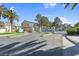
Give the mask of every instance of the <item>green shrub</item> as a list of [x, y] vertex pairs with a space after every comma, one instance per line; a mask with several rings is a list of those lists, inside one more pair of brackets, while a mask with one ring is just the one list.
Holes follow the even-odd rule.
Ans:
[[79, 36], [79, 27], [77, 27], [77, 33]]
[[75, 28], [70, 28], [72, 29], [68, 29], [67, 32], [68, 35], [76, 35], [77, 33], [77, 29]]

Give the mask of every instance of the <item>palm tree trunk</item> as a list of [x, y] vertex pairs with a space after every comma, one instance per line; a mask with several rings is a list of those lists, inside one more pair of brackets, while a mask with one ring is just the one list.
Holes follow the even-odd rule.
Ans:
[[12, 29], [13, 27], [12, 28], [13, 22], [13, 20], [11, 18], [10, 22], [11, 26], [11, 31], [12, 33]]
[[39, 27], [40, 29], [40, 33], [41, 31], [41, 26]]
[[12, 31], [12, 23], [11, 25], [11, 33]]
[[56, 27], [54, 25], [53, 29], [54, 27], [54, 33], [56, 31]]

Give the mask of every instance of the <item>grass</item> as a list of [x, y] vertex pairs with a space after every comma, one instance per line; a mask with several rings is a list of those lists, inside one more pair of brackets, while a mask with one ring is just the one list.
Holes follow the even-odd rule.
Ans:
[[4, 35], [11, 34], [16, 34], [16, 32], [6, 32], [4, 33], [0, 33], [0, 35]]
[[24, 33], [15, 33], [17, 34], [9, 35], [10, 38], [19, 37], [24, 36]]
[[26, 34], [22, 32], [6, 32], [4, 33], [0, 33], [0, 36], [6, 36], [11, 38], [20, 37], [28, 34], [26, 32]]
[[24, 33], [20, 32], [7, 32], [3, 33], [0, 33], [0, 36], [6, 36], [12, 38], [16, 37], [20, 37], [24, 35]]
[[0, 44], [0, 46], [4, 45], [5, 44]]
[[11, 37], [9, 36], [13, 37], [16, 37], [24, 34], [25, 33], [15, 32], [6, 32], [4, 33], [0, 33], [0, 36], [6, 36]]

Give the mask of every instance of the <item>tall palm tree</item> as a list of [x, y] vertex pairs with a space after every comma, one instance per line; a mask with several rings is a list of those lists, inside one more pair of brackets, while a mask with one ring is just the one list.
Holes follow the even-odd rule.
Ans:
[[19, 18], [17, 14], [16, 13], [16, 12], [11, 11], [13, 10], [7, 10], [9, 11], [5, 12], [5, 18], [7, 18], [10, 24], [11, 28], [11, 32], [12, 32], [12, 28], [13, 22], [14, 20], [19, 21]]
[[3, 15], [6, 10], [7, 12], [7, 8], [3, 5], [0, 5], [0, 19], [1, 21], [2, 17], [5, 17]]
[[[78, 3], [74, 3], [72, 7], [72, 11], [78, 4]], [[66, 9], [71, 3], [66, 3], [65, 8]]]
[[[8, 10], [7, 9], [4, 5], [1, 4], [0, 7], [0, 21], [3, 22], [1, 21], [4, 16], [4, 12]], [[0, 27], [2, 27], [2, 23], [0, 23]]]

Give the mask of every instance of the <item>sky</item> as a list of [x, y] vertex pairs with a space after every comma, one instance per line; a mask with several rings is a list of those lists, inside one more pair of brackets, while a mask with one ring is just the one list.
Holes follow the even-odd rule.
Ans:
[[71, 10], [71, 8], [73, 4], [72, 4], [66, 9], [64, 9], [65, 4], [64, 6], [64, 4], [50, 3], [4, 3], [3, 5], [7, 7], [9, 9], [14, 9], [17, 13], [19, 16], [19, 20], [18, 24], [19, 24], [25, 20], [32, 21], [30, 22], [35, 22], [36, 16], [38, 13], [44, 16], [47, 16], [49, 20], [49, 21], [53, 21], [55, 17], [59, 17], [63, 22], [63, 23], [67, 23], [73, 25], [79, 21], [79, 5], [76, 6], [74, 10]]

